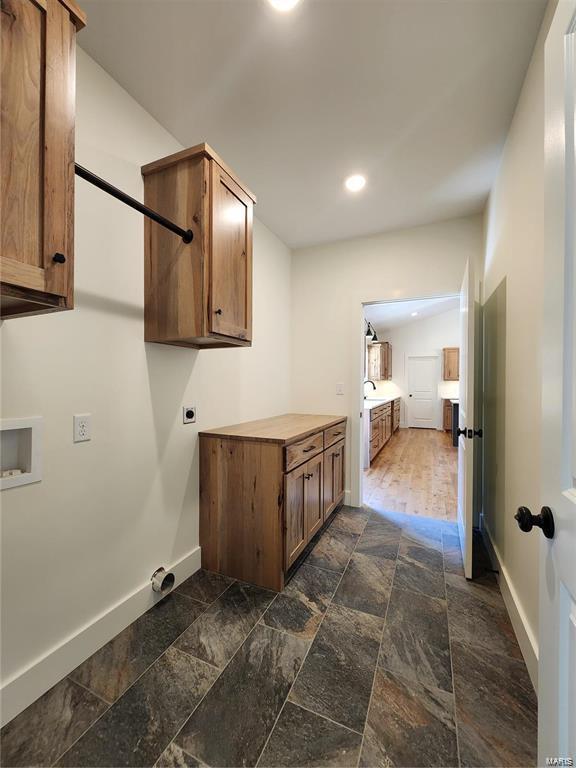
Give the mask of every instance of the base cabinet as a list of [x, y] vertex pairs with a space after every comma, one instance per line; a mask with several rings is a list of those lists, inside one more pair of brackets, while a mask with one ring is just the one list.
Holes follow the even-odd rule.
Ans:
[[369, 411], [370, 424], [369, 428], [370, 432], [369, 437], [369, 459], [370, 463], [388, 442], [395, 431], [399, 428], [400, 422], [400, 398], [396, 398], [390, 402], [378, 406]]
[[450, 400], [446, 399], [443, 402], [443, 429], [450, 432], [452, 429], [452, 404]]
[[[200, 433], [200, 541], [203, 568], [279, 591], [283, 588], [285, 574], [344, 498], [346, 419], [292, 414], [281, 417]], [[314, 428], [295, 430], [300, 425], [312, 424]]]

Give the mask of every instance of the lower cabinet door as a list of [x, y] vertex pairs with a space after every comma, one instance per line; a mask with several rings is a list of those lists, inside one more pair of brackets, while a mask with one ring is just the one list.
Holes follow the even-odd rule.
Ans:
[[334, 506], [336, 506], [344, 499], [345, 485], [345, 441], [342, 441], [335, 446], [336, 450], [334, 456], [334, 460], [333, 464], [334, 470], [333, 480], [334, 484]]
[[[323, 453], [323, 519], [327, 520], [334, 508], [334, 455], [336, 451], [336, 446], [331, 446]], [[372, 455], [369, 457], [372, 459]]]
[[284, 504], [285, 526], [285, 568], [288, 569], [297, 558], [307, 543], [306, 498], [306, 488], [308, 481], [305, 476], [308, 472], [306, 463], [285, 475], [285, 500]]
[[323, 457], [322, 454], [308, 461], [305, 467], [305, 504], [306, 534], [308, 540], [318, 531], [324, 522], [323, 499]]

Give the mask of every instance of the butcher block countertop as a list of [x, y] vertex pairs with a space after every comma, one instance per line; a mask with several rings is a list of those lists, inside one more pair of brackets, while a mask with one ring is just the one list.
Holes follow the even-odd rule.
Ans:
[[287, 445], [304, 438], [315, 432], [326, 429], [345, 420], [347, 416], [304, 414], [285, 414], [278, 416], [200, 432], [200, 436], [217, 437], [244, 440], [250, 440], [275, 443]]

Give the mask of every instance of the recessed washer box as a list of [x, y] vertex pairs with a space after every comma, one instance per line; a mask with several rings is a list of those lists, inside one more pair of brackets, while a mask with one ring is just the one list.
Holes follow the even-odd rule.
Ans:
[[5, 419], [0, 420], [0, 489], [2, 490], [39, 481], [42, 479], [42, 444], [43, 422], [42, 417], [27, 417], [23, 418]]

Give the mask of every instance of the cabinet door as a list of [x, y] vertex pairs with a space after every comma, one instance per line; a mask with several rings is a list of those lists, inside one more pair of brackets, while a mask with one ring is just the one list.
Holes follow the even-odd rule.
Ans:
[[2, 55], [1, 102], [0, 204], [2, 211], [0, 234], [2, 296], [2, 316], [6, 317], [53, 308], [71, 308], [73, 304], [74, 111], [75, 75], [75, 27], [67, 8], [57, 0], [38, 2], [31, 0], [2, 0], [0, 17]]
[[288, 569], [304, 548], [307, 542], [306, 519], [306, 485], [308, 481], [305, 477], [307, 473], [306, 464], [285, 475], [285, 502], [284, 506], [285, 524], [285, 568]]
[[381, 376], [382, 381], [388, 379], [388, 356], [387, 352], [388, 344], [385, 342], [380, 345], [380, 354]]
[[334, 457], [336, 450], [336, 446], [332, 446], [323, 453], [323, 517], [325, 521], [328, 518], [334, 509]]
[[368, 378], [374, 381], [381, 380], [381, 375], [380, 344], [370, 344], [368, 347]]
[[443, 351], [443, 379], [449, 381], [459, 381], [459, 348], [445, 348]]
[[323, 502], [323, 487], [322, 480], [323, 456], [321, 454], [316, 457], [308, 461], [306, 465], [305, 482], [306, 531], [307, 541], [317, 532], [323, 523], [324, 519]]
[[336, 506], [344, 499], [345, 483], [345, 441], [342, 441], [335, 446], [336, 450], [333, 463], [334, 469], [334, 506]]
[[209, 329], [212, 333], [251, 341], [252, 331], [252, 245], [253, 201], [216, 162], [211, 160], [211, 241], [208, 297]]

